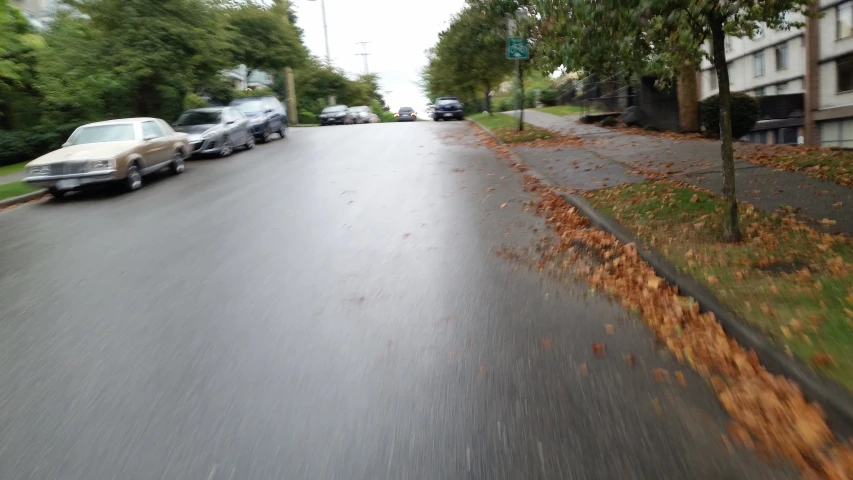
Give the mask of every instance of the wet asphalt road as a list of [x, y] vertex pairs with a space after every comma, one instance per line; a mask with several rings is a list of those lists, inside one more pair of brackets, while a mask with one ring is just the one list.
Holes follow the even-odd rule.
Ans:
[[[544, 232], [543, 222], [525, 211], [520, 176], [474, 141], [467, 123], [421, 123], [292, 129], [289, 138], [223, 159], [194, 161], [183, 176], [157, 178], [133, 195], [92, 194], [0, 212], [0, 478], [5, 480], [186, 479], [771, 479], [791, 476], [737, 448], [729, 452], [720, 438], [727, 420], [704, 382], [656, 348], [646, 328], [616, 305], [579, 283], [560, 284], [496, 254], [502, 246], [532, 246]], [[688, 387], [656, 383], [648, 371], [655, 367], [686, 372]], [[605, 358], [592, 356], [591, 342], [607, 343]], [[622, 358], [629, 352], [638, 358], [633, 369]]]

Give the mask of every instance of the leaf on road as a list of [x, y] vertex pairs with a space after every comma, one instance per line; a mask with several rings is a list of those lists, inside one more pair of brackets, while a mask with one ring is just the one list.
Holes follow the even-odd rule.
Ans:
[[610, 324], [606, 324], [605, 326], [605, 330], [608, 335], [613, 335], [615, 331], [614, 329], [614, 325]]
[[600, 343], [593, 343], [592, 346], [592, 351], [594, 355], [598, 357], [602, 357], [605, 356], [606, 352], [606, 348], [604, 344]]
[[656, 368], [652, 370], [652, 375], [655, 380], [660, 383], [669, 383], [669, 373], [665, 370], [660, 368]]
[[501, 204], [500, 207], [502, 209], [506, 207], [509, 204], [505, 202]]
[[553, 339], [545, 337], [547, 338], [541, 338], [541, 345], [543, 349], [547, 351], [551, 351], [553, 347]]

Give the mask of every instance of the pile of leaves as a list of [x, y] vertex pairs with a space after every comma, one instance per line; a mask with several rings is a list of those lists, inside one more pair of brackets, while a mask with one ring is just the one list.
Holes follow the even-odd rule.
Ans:
[[655, 274], [654, 270], [639, 257], [636, 245], [623, 244], [607, 233], [589, 226], [588, 220], [580, 214], [552, 189], [538, 185], [528, 189], [540, 194], [536, 209], [546, 220], [557, 239], [552, 248], [571, 255], [580, 255], [578, 249], [592, 253], [603, 261], [587, 268], [586, 274], [592, 286], [610, 293], [626, 308], [640, 313], [658, 337], [676, 357], [709, 379], [721, 403], [733, 419], [728, 432], [736, 441], [761, 453], [781, 456], [789, 459], [800, 469], [805, 478], [823, 478], [837, 480], [849, 480], [853, 471], [853, 449], [838, 442], [833, 436], [819, 407], [806, 401], [798, 387], [784, 377], [772, 375], [761, 365], [753, 352], [747, 352], [735, 341], [726, 335], [712, 313], [702, 313], [697, 302], [679, 295], [677, 290]]
[[783, 146], [762, 146], [754, 151], [740, 156], [750, 162], [755, 164], [792, 171], [802, 172], [811, 177], [834, 182], [842, 186], [853, 187], [853, 152], [826, 148], [791, 146]]

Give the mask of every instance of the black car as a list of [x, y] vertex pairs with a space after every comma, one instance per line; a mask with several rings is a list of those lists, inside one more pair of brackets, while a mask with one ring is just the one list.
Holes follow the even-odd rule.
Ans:
[[444, 120], [449, 120], [453, 119], [460, 120], [464, 119], [463, 108], [463, 104], [459, 101], [457, 97], [449, 96], [444, 97], [440, 97], [435, 101], [433, 114], [433, 118], [435, 121]]
[[416, 114], [413, 109], [414, 108], [408, 107], [401, 107], [399, 111], [394, 115], [397, 122], [406, 121], [416, 121], [417, 119]]
[[288, 120], [286, 110], [278, 100], [274, 97], [251, 97], [233, 100], [230, 105], [244, 114], [249, 120], [250, 128], [256, 139], [260, 142], [267, 142], [271, 134], [278, 133], [281, 138], [285, 138]]
[[319, 122], [321, 126], [330, 125], [342, 125], [355, 123], [355, 116], [346, 105], [335, 105], [324, 108], [319, 116]]

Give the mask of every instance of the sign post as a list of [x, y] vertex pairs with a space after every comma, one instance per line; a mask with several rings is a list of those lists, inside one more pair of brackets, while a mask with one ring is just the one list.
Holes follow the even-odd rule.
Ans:
[[519, 37], [509, 37], [507, 40], [507, 58], [515, 61], [516, 73], [519, 88], [516, 101], [517, 106], [519, 110], [519, 119], [518, 130], [523, 131], [524, 97], [523, 79], [521, 65], [521, 60], [529, 60], [529, 49], [526, 39]]

